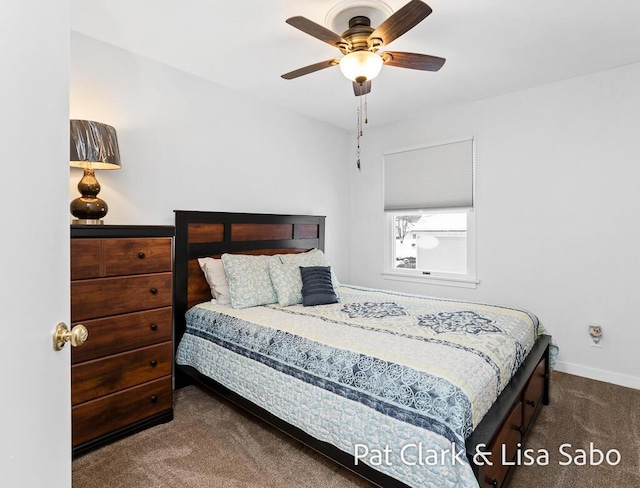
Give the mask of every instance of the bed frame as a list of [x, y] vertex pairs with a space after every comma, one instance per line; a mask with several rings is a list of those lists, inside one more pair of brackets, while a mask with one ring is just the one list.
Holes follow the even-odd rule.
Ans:
[[[186, 211], [175, 211], [174, 314], [175, 335], [174, 342], [176, 347], [186, 328], [185, 313], [191, 306], [211, 299], [210, 289], [197, 262], [197, 258], [207, 256], [218, 257], [224, 253], [263, 254], [267, 255], [304, 252], [314, 248], [324, 250], [325, 217], [319, 216]], [[481, 488], [506, 488], [516, 466], [501, 464], [503, 448], [510, 461], [516, 456], [517, 444], [524, 442], [540, 410], [540, 404], [549, 404], [549, 350], [550, 336], [541, 336], [516, 374], [466, 442], [467, 455]], [[406, 485], [362, 463], [355, 465], [353, 456], [325, 442], [320, 441], [298, 428], [289, 424], [220, 384], [198, 372], [195, 368], [176, 365], [176, 389], [195, 382], [206, 387], [347, 469], [358, 474], [374, 484], [385, 488], [402, 487]], [[487, 456], [494, 466], [483, 465], [478, 452], [491, 453]]]

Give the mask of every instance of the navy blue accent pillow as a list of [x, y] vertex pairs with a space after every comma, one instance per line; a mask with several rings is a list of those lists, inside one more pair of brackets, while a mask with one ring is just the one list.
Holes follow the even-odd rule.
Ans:
[[312, 306], [324, 304], [329, 304], [338, 302], [338, 298], [334, 290], [332, 283], [330, 266], [312, 266], [304, 267], [300, 267], [303, 286], [302, 288], [303, 306]]

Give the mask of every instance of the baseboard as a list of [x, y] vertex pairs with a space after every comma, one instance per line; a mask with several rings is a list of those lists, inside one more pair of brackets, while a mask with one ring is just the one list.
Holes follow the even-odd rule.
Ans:
[[561, 361], [557, 361], [555, 367], [558, 371], [609, 383], [640, 390], [640, 377], [627, 375], [583, 366], [571, 363]]

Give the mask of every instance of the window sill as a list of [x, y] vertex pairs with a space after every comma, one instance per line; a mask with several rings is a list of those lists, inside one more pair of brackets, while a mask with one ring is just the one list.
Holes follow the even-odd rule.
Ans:
[[444, 277], [440, 276], [440, 277], [428, 275], [409, 274], [390, 271], [386, 271], [382, 273], [382, 278], [391, 280], [430, 284], [445, 286], [449, 286], [473, 289], [477, 288], [480, 281], [466, 278]]

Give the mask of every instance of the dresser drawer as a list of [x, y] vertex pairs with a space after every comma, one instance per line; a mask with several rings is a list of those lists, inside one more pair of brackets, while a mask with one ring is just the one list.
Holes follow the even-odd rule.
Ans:
[[72, 239], [70, 243], [71, 259], [71, 280], [85, 279], [99, 277], [103, 274], [103, 261], [101, 257], [103, 254], [103, 240], [99, 239]]
[[89, 339], [80, 347], [71, 349], [72, 360], [73, 364], [138, 348], [172, 340], [172, 310], [170, 306], [164, 308], [113, 316], [102, 319], [88, 320], [82, 322], [89, 332]]
[[115, 394], [105, 396], [95, 400], [78, 405], [72, 408], [72, 419], [73, 447], [143, 419], [172, 408], [172, 391], [171, 378], [170, 376], [127, 389]]
[[145, 347], [140, 349], [74, 365], [71, 372], [72, 380], [72, 406], [100, 396], [108, 394], [167, 375], [172, 374], [172, 342], [167, 342], [161, 344]]
[[71, 239], [71, 280], [77, 280], [124, 275], [143, 274], [171, 271], [172, 267], [172, 238], [112, 238], [110, 239]]
[[172, 302], [172, 276], [171, 272], [153, 274], [75, 281], [71, 283], [71, 322], [77, 322], [83, 320], [170, 306]]
[[104, 244], [105, 258], [105, 276], [113, 276], [150, 273], [172, 271], [172, 240], [168, 238], [118, 238], [105, 240]]

